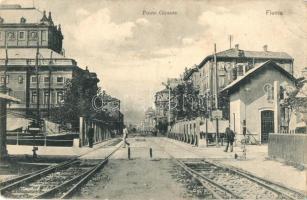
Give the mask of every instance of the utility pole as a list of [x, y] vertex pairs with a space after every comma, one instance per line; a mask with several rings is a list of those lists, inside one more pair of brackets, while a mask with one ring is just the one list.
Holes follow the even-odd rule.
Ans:
[[[218, 102], [218, 68], [217, 64], [216, 49], [216, 44], [214, 44], [214, 57], [215, 73], [215, 108], [217, 111], [219, 107]], [[219, 144], [219, 124], [218, 117], [216, 117], [216, 145], [218, 148]]]
[[[6, 138], [7, 120], [7, 100], [4, 98], [0, 98], [0, 160], [4, 160], [8, 155], [7, 149], [6, 146]], [[6, 45], [5, 49], [6, 55], [4, 68], [4, 72], [3, 83], [1, 87], [0, 85], [0, 93], [5, 94], [7, 93], [7, 71], [8, 59], [7, 42]]]
[[229, 39], [230, 49], [232, 48], [232, 35], [229, 35]]
[[39, 49], [39, 42], [37, 42], [37, 49], [35, 62], [36, 74], [36, 85], [37, 101], [37, 124], [40, 128], [40, 98], [39, 83], [39, 70], [38, 65]]
[[168, 87], [168, 98], [169, 96], [168, 101], [168, 124], [170, 127], [171, 115], [171, 90], [169, 84]]

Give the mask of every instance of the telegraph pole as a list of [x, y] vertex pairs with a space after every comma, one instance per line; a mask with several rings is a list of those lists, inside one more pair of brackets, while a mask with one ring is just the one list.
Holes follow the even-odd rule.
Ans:
[[37, 49], [35, 62], [36, 74], [36, 85], [37, 101], [37, 124], [40, 128], [40, 99], [39, 84], [39, 70], [38, 65], [39, 49], [39, 42], [37, 42]]
[[[4, 98], [0, 98], [0, 160], [4, 160], [8, 155], [7, 149], [6, 146], [6, 138], [7, 120], [7, 100]], [[7, 42], [6, 45], [5, 49], [6, 55], [4, 68], [4, 72], [3, 83], [1, 87], [0, 85], [0, 93], [6, 94], [7, 92], [7, 76], [6, 72], [7, 72], [8, 59]]]
[[[217, 64], [216, 49], [216, 44], [214, 44], [214, 57], [215, 73], [215, 107], [216, 111], [217, 111], [219, 107], [218, 102], [218, 68]], [[218, 148], [219, 144], [219, 120], [217, 116], [216, 118], [216, 145]]]

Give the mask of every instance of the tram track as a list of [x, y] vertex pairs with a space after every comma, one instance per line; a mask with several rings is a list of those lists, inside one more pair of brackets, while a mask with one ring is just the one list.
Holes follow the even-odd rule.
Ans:
[[[270, 181], [256, 176], [248, 172], [229, 166], [208, 160], [202, 159], [178, 159], [169, 153], [165, 148], [158, 144], [173, 160], [177, 164], [194, 179], [196, 179], [204, 187], [202, 192], [207, 198], [220, 199], [292, 199], [303, 199], [307, 197], [304, 194], [276, 183]], [[195, 153], [190, 150], [185, 148], [180, 145], [173, 143], [180, 148], [195, 154]]]
[[[87, 153], [81, 155], [76, 158], [69, 160], [54, 166], [18, 177], [13, 180], [9, 180], [4, 187], [0, 188], [0, 192], [2, 196], [9, 198], [20, 199], [20, 198], [35, 199], [56, 198], [58, 199], [69, 198], [87, 182], [93, 175], [107, 164], [108, 160], [121, 146], [121, 144], [117, 147], [103, 159], [95, 160], [78, 159], [82, 156], [86, 155]], [[117, 142], [112, 142], [111, 145], [112, 147], [121, 142], [119, 141]], [[108, 144], [101, 146], [100, 148], [108, 146]], [[93, 151], [87, 152], [89, 153]]]

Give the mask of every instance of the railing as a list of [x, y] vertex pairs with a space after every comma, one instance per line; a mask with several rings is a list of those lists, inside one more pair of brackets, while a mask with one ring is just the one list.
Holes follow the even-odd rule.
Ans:
[[65, 147], [73, 146], [73, 139], [78, 138], [78, 134], [74, 134], [56, 135], [55, 136], [49, 135], [37, 134], [39, 135], [31, 135], [18, 132], [11, 132], [7, 134], [7, 144], [12, 145], [22, 145], [41, 146], [67, 146]]

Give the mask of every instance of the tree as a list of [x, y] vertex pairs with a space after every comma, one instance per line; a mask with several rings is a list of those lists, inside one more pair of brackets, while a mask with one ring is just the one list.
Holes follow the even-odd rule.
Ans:
[[175, 108], [173, 113], [177, 119], [188, 118], [186, 119], [191, 119], [198, 116], [202, 115], [205, 110], [206, 106], [204, 104], [207, 102], [204, 99], [199, 96], [199, 92], [194, 87], [192, 82], [187, 81], [183, 83], [178, 85], [177, 87], [173, 89], [173, 95], [175, 100], [176, 98], [176, 108]]
[[99, 81], [95, 74], [90, 73], [88, 70], [84, 70], [76, 76], [66, 81], [65, 86], [64, 100], [63, 104], [59, 107], [51, 111], [51, 120], [62, 124], [71, 123], [73, 130], [77, 130], [79, 126], [79, 116], [87, 117], [91, 117], [95, 111], [94, 110], [91, 103], [92, 102], [92, 98], [100, 92], [100, 90], [97, 84]]

